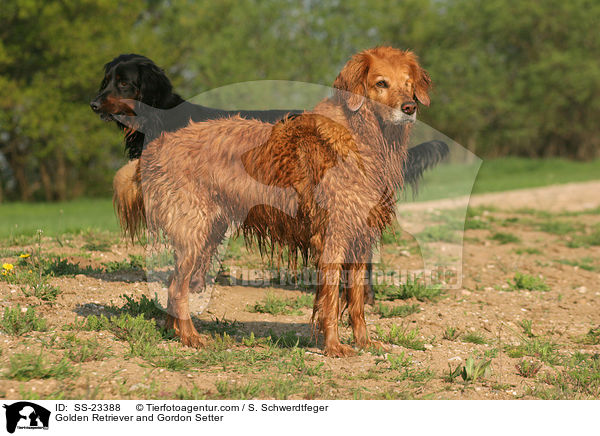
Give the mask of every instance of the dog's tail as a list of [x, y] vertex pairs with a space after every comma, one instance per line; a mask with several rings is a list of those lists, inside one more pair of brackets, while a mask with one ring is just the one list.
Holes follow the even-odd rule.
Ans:
[[435, 166], [443, 160], [449, 155], [449, 147], [445, 142], [438, 140], [427, 141], [409, 149], [403, 173], [405, 184], [410, 184], [415, 195], [418, 191], [418, 187], [425, 171]]
[[133, 240], [137, 237], [141, 236], [146, 225], [145, 209], [144, 208], [139, 165], [139, 159], [134, 159], [120, 169], [116, 174], [113, 180], [113, 206], [123, 232], [125, 236], [129, 236]]

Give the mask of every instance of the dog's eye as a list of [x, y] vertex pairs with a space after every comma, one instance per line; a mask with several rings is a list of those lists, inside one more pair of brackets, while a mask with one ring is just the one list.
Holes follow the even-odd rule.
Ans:
[[376, 86], [382, 88], [388, 88], [388, 84], [385, 80], [381, 80], [376, 83]]
[[124, 87], [126, 87], [128, 85], [127, 82], [121, 81], [123, 82], [119, 82], [119, 86]]

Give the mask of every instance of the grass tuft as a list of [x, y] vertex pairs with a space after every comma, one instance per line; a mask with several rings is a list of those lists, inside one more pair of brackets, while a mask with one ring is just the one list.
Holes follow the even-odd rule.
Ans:
[[425, 350], [425, 341], [419, 338], [419, 332], [418, 328], [410, 330], [402, 326], [396, 325], [392, 325], [387, 333], [378, 325], [376, 327], [376, 332], [379, 339], [387, 343], [397, 345], [416, 350], [423, 351]]
[[6, 307], [0, 324], [0, 330], [12, 335], [16, 335], [19, 336], [32, 331], [46, 331], [47, 329], [46, 320], [38, 316], [33, 308], [27, 308], [24, 312], [18, 304], [15, 308], [10, 308]]
[[538, 277], [531, 275], [517, 272], [512, 280], [507, 281], [510, 290], [519, 290], [540, 291], [545, 292], [550, 291], [550, 287], [545, 282], [543, 278]]
[[417, 279], [413, 279], [399, 285], [400, 286], [388, 285], [374, 285], [375, 295], [375, 299], [391, 301], [400, 299], [404, 300], [407, 299], [414, 298], [422, 302], [427, 300], [432, 301], [438, 300], [444, 293], [440, 286], [428, 285]]
[[390, 306], [379, 303], [376, 308], [375, 313], [379, 314], [381, 318], [386, 318], [399, 317], [403, 318], [420, 311], [420, 306], [417, 304], [408, 304], [400, 306]]

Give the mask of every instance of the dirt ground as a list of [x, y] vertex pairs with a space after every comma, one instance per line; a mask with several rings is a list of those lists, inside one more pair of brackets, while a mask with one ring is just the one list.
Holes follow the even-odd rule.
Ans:
[[[1, 262], [15, 264], [15, 270], [35, 267], [35, 256], [57, 256], [81, 267], [81, 271], [51, 274], [47, 282], [61, 291], [55, 299], [46, 300], [32, 295], [32, 282], [0, 280], [0, 308], [33, 307], [47, 322], [47, 330], [18, 334], [0, 331], [0, 398], [332, 398], [523, 399], [542, 398], [597, 398], [600, 394], [600, 311], [600, 181], [484, 195], [473, 197], [464, 240], [462, 287], [445, 291], [441, 296], [386, 300], [380, 292], [376, 304], [367, 308], [367, 323], [372, 336], [388, 342], [389, 351], [365, 350], [354, 357], [339, 359], [322, 356], [321, 341], [311, 341], [310, 306], [290, 303], [311, 291], [303, 287], [230, 285], [227, 269], [263, 265], [255, 251], [249, 254], [243, 247], [232, 249], [206, 310], [194, 318], [198, 329], [212, 338], [206, 350], [193, 350], [166, 336], [153, 345], [156, 351], [139, 351], [136, 341], [148, 340], [119, 334], [120, 329], [80, 327], [90, 315], [116, 316], [128, 311], [122, 295], [154, 297], [143, 272], [132, 266], [130, 253], [142, 257], [143, 249], [112, 236], [69, 236], [43, 239], [39, 247], [34, 239], [17, 246], [4, 245], [0, 252]], [[382, 254], [417, 269], [422, 261], [412, 239], [400, 232], [395, 243], [384, 244]], [[453, 208], [454, 201], [407, 205], [407, 211]], [[413, 306], [413, 313], [383, 317], [381, 307]], [[97, 352], [83, 358], [72, 357], [85, 346]], [[391, 338], [395, 329], [413, 338], [413, 342]], [[351, 330], [343, 319], [341, 329], [343, 340], [350, 340]], [[267, 304], [289, 302], [279, 315]], [[23, 362], [36, 366], [37, 371], [18, 372]], [[106, 269], [109, 262], [120, 262], [129, 267]], [[298, 338], [298, 347], [288, 344], [290, 336]], [[159, 328], [165, 320], [160, 314], [154, 317]], [[32, 253], [17, 266], [19, 254]], [[30, 363], [41, 352], [44, 362]]]

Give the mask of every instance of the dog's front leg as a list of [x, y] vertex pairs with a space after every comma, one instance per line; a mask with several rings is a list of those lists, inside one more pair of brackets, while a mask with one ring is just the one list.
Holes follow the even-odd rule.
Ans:
[[345, 357], [355, 355], [356, 351], [351, 346], [345, 345], [340, 342], [338, 329], [339, 309], [340, 302], [339, 295], [339, 288], [341, 263], [319, 263], [318, 267], [319, 271], [319, 282], [317, 295], [313, 312], [313, 319], [316, 314], [317, 316], [320, 331], [324, 334], [324, 352], [327, 356], [336, 357]]

